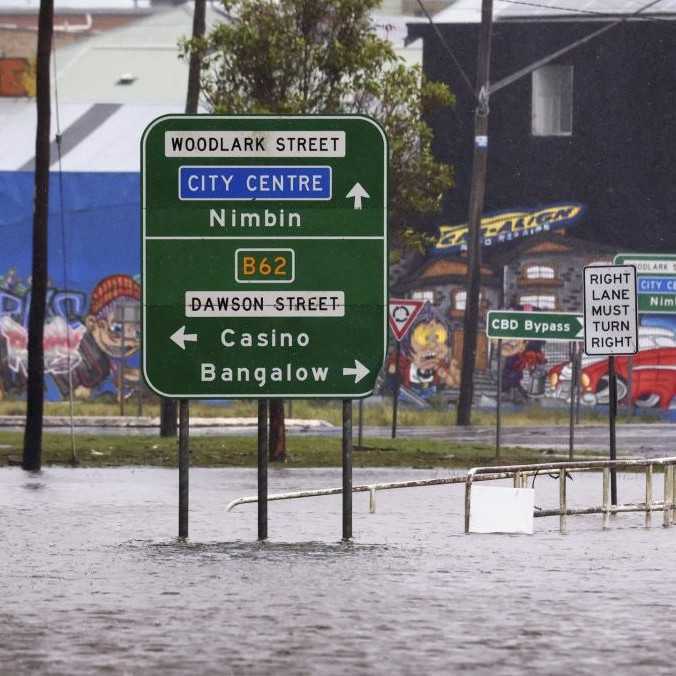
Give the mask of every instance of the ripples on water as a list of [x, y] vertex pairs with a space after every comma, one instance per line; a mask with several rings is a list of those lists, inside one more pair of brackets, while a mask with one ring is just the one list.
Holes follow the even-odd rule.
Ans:
[[[600, 530], [600, 516], [569, 517], [569, 535], [557, 533], [558, 519], [537, 519], [535, 536], [462, 536], [462, 488], [450, 486], [378, 493], [378, 513], [368, 515], [368, 494], [355, 494], [355, 544], [340, 543], [340, 496], [270, 503], [270, 542], [256, 544], [256, 505], [246, 505], [227, 515], [223, 507], [234, 497], [255, 493], [255, 470], [197, 469], [191, 472], [191, 541], [176, 543], [176, 471], [150, 468], [86, 469], [49, 468], [34, 477], [11, 467], [0, 471], [0, 674], [359, 674], [363, 673], [582, 674], [673, 674], [676, 651], [673, 647], [673, 597], [676, 590], [676, 529], [661, 529], [661, 515], [655, 515], [652, 530], [642, 529], [643, 515], [619, 515], [610, 531]], [[341, 485], [339, 470], [271, 470], [270, 492]], [[439, 476], [445, 472], [402, 470], [355, 470], [355, 483]], [[600, 477], [580, 475], [568, 490], [572, 504], [599, 503]], [[641, 499], [643, 484], [637, 475], [619, 481], [622, 500]], [[538, 478], [536, 503], [555, 505], [557, 482]], [[655, 479], [655, 499], [660, 498], [659, 479]]]

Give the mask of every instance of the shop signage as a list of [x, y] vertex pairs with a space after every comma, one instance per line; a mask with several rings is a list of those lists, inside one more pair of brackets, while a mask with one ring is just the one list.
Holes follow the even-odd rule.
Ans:
[[[531, 210], [512, 210], [498, 212], [484, 216], [481, 221], [482, 245], [488, 247], [518, 239], [571, 226], [578, 222], [585, 212], [584, 205], [577, 203], [562, 203]], [[433, 249], [433, 253], [442, 254], [467, 250], [469, 230], [467, 224], [456, 226], [440, 226], [438, 240]]]

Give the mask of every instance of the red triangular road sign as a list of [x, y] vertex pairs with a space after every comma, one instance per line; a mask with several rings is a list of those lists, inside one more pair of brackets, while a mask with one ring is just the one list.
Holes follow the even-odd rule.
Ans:
[[417, 316], [426, 302], [422, 300], [405, 299], [389, 298], [389, 307], [388, 318], [391, 331], [397, 341], [401, 341], [411, 327]]

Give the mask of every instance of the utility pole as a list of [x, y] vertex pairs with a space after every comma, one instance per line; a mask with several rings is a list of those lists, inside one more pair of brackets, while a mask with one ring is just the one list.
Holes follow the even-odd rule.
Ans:
[[53, 0], [40, 0], [38, 32], [36, 97], [37, 119], [35, 165], [35, 174], [32, 257], [32, 276], [28, 334], [28, 357], [27, 406], [22, 465], [24, 470], [38, 471], [41, 467], [44, 396], [44, 327], [46, 308], [48, 253], [48, 210], [49, 188], [51, 100], [50, 83], [50, 60], [52, 45], [54, 7]]
[[[200, 73], [202, 57], [202, 50], [193, 47], [190, 52], [188, 81], [185, 114], [197, 114], [198, 110], [200, 87]], [[160, 397], [160, 437], [177, 437], [177, 424], [178, 402], [168, 398]], [[192, 39], [194, 40], [203, 38], [205, 31], [206, 0], [195, 0], [193, 16]], [[187, 420], [188, 414], [187, 403], [183, 413]]]
[[475, 93], [476, 99], [474, 145], [468, 223], [468, 274], [463, 333], [463, 345], [460, 389], [457, 410], [457, 425], [470, 425], [473, 396], [479, 314], [481, 275], [481, 217], [483, 212], [487, 169], [490, 58], [492, 26], [492, 0], [482, 0], [481, 24], [480, 28]]

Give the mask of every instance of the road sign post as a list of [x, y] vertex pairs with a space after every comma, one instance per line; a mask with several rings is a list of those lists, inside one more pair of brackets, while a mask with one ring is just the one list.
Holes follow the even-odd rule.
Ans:
[[638, 314], [676, 314], [676, 255], [670, 254], [640, 254], [622, 253], [614, 257], [614, 264], [634, 265], [637, 272], [637, 306]]
[[407, 334], [424, 305], [424, 300], [391, 298], [388, 305], [388, 320], [391, 332], [396, 342], [396, 346], [394, 368], [395, 383], [392, 404], [392, 415], [391, 438], [395, 440], [397, 431], [398, 404], [401, 388], [400, 360], [401, 356], [401, 342]]
[[[584, 344], [586, 355], [608, 356], [609, 432], [609, 456], [611, 460], [616, 460], [616, 433], [617, 387], [615, 360], [615, 355], [629, 355], [638, 352], [638, 321], [636, 291], [636, 268], [632, 265], [615, 265], [611, 266], [589, 266], [584, 268]], [[617, 505], [616, 469], [611, 468], [611, 505]]]
[[[496, 411], [496, 458], [500, 458], [501, 448], [501, 408], [502, 386], [502, 339], [542, 340], [551, 341], [573, 341], [582, 340], [583, 324], [582, 315], [574, 313], [529, 311], [496, 310], [487, 312], [486, 334], [490, 338], [497, 339], [498, 359], [498, 369]], [[571, 428], [570, 434], [571, 444], [573, 432]]]
[[582, 315], [575, 313], [554, 312], [497, 310], [487, 312], [487, 318], [486, 333], [489, 338], [500, 339], [520, 339], [531, 340], [560, 341], [583, 340], [583, 328]]
[[361, 398], [371, 395], [384, 359], [387, 341], [387, 139], [377, 122], [362, 116], [169, 116], [156, 119], [144, 132], [142, 142], [143, 375], [149, 387], [161, 396], [176, 398]]

